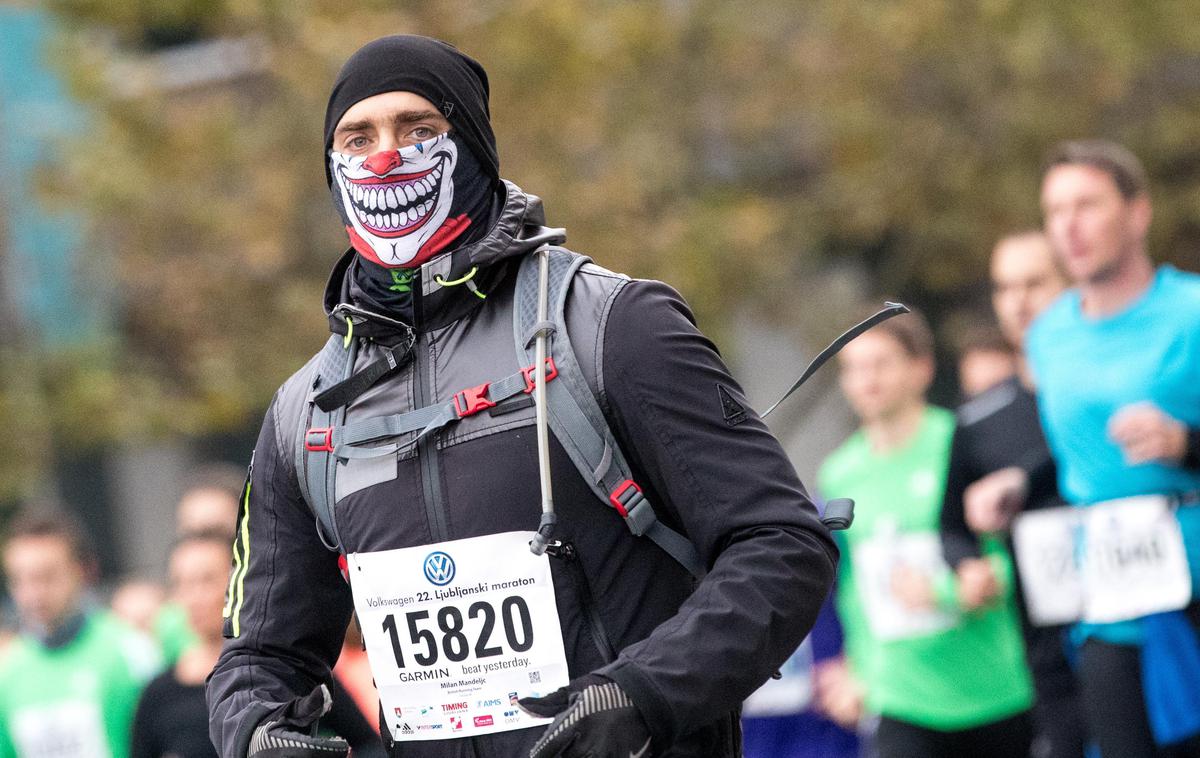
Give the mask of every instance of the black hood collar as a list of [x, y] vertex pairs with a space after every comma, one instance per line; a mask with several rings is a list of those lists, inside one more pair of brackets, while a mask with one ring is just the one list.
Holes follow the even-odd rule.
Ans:
[[474, 282], [485, 293], [507, 275], [510, 262], [518, 261], [544, 244], [561, 244], [566, 240], [565, 229], [545, 227], [545, 214], [540, 198], [523, 192], [517, 185], [504, 179], [505, 202], [498, 218], [487, 234], [480, 239], [427, 261], [415, 273], [412, 284], [417, 305], [415, 323], [407, 324], [389, 316], [361, 297], [352, 275], [358, 254], [353, 248], [348, 249], [335, 264], [325, 290], [324, 305], [332, 333], [345, 335], [349, 329], [347, 319], [352, 320], [355, 335], [372, 337], [385, 344], [405, 335], [412, 330], [427, 331], [455, 321], [485, 302], [464, 286], [443, 287], [436, 281], [458, 281], [476, 267]]

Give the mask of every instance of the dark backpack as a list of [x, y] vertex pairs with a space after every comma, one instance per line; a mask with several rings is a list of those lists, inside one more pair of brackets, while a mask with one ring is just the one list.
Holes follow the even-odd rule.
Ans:
[[302, 493], [317, 518], [322, 536], [331, 549], [342, 550], [333, 513], [337, 459], [362, 458], [394, 454], [399, 444], [366, 445], [416, 431], [419, 438], [515, 396], [534, 393], [535, 339], [538, 332], [549, 333], [546, 388], [549, 428], [598, 498], [618, 512], [634, 535], [649, 538], [697, 578], [705, 573], [704, 564], [694, 546], [685, 536], [661, 523], [639, 485], [633, 480], [629, 466], [578, 364], [565, 323], [565, 309], [572, 278], [590, 258], [553, 246], [547, 250], [549, 266], [547, 282], [548, 320], [538, 321], [538, 254], [528, 256], [519, 264], [513, 308], [514, 347], [523, 368], [515, 374], [456, 392], [450, 399], [406, 413], [345, 422], [347, 404], [403, 362], [410, 345], [385, 350], [382, 358], [352, 375], [357, 340], [333, 334], [318, 356], [313, 386], [311, 419], [296, 447], [296, 468]]

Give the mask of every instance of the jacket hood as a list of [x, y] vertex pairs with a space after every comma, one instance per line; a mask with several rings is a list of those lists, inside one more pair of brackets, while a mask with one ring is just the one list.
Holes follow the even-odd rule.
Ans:
[[418, 323], [406, 324], [366, 306], [355, 297], [351, 274], [358, 255], [353, 248], [348, 249], [335, 264], [325, 290], [324, 307], [333, 333], [344, 334], [348, 331], [347, 318], [353, 322], [355, 333], [365, 336], [382, 337], [412, 330], [425, 331], [456, 320], [485, 302], [465, 287], [443, 285], [438, 282], [457, 282], [475, 270], [474, 280], [484, 292], [503, 278], [509, 268], [506, 263], [520, 259], [546, 244], [562, 244], [566, 238], [565, 229], [545, 226], [545, 216], [541, 198], [524, 192], [514, 183], [504, 180], [505, 200], [499, 217], [486, 235], [477, 241], [444, 253], [421, 265], [415, 273], [412, 284], [417, 307]]

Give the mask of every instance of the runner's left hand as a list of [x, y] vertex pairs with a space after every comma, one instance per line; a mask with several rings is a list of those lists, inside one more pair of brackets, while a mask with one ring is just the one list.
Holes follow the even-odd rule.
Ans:
[[344, 739], [319, 737], [314, 734], [318, 719], [329, 711], [332, 701], [328, 686], [321, 684], [304, 697], [293, 700], [268, 717], [254, 730], [246, 758], [346, 758], [349, 754], [349, 745]]
[[1144, 402], [1127, 406], [1114, 413], [1108, 425], [1108, 434], [1121, 448], [1128, 464], [1135, 465], [1155, 461], [1177, 464], [1182, 461], [1187, 452], [1187, 429], [1184, 424], [1168, 415], [1152, 403]]
[[589, 674], [544, 697], [520, 699], [519, 706], [531, 715], [555, 718], [530, 752], [530, 758], [650, 758], [650, 732], [635, 705], [617, 683], [597, 674]]
[[969, 558], [961, 561], [956, 571], [957, 579], [957, 592], [961, 608], [967, 611], [976, 610], [991, 602], [1000, 595], [1001, 588], [990, 561], [986, 558]]

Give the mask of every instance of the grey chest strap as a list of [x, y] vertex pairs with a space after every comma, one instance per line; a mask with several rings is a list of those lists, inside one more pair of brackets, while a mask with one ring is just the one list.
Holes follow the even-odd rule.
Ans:
[[302, 494], [316, 516], [320, 535], [328, 547], [339, 551], [341, 542], [333, 514], [337, 468], [337, 460], [333, 453], [333, 432], [345, 421], [346, 405], [323, 411], [315, 402], [316, 396], [325, 390], [349, 378], [353, 370], [358, 341], [335, 334], [331, 336], [318, 356], [316, 370], [305, 405], [305, 412], [300, 414], [295, 457], [297, 477]]
[[572, 277], [590, 258], [557, 248], [549, 250], [549, 310], [547, 321], [540, 323], [537, 316], [538, 276], [536, 255], [523, 260], [518, 272], [513, 313], [516, 350], [524, 361], [535, 362], [534, 339], [539, 331], [552, 331], [551, 355], [557, 370], [557, 380], [546, 385], [550, 429], [598, 499], [614, 508], [634, 535], [647, 537], [695, 576], [702, 577], [705, 573], [704, 564], [694, 546], [687, 538], [659, 521], [651, 504], [632, 477], [630, 468], [609, 427], [597, 400], [587, 383], [569, 339], [565, 322], [566, 304]]

